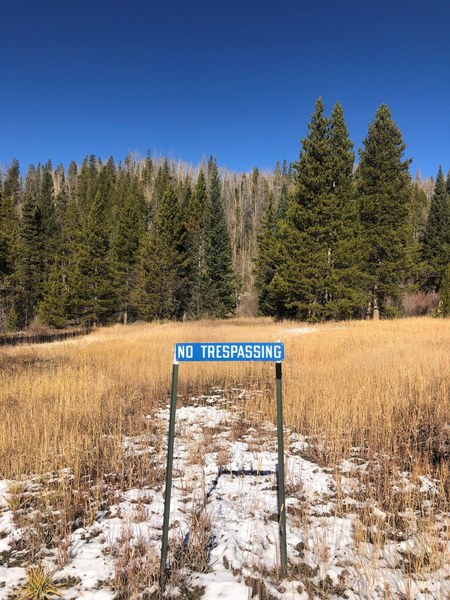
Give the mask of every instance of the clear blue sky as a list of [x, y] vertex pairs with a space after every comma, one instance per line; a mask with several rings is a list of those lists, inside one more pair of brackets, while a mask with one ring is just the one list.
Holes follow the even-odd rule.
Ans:
[[219, 164], [234, 170], [273, 167], [277, 160], [296, 160], [316, 98], [322, 95], [328, 111], [340, 99], [355, 147], [360, 146], [379, 103], [388, 103], [407, 143], [407, 156], [413, 157], [412, 172], [419, 168], [424, 176], [435, 175], [440, 162], [446, 170], [450, 169], [450, 0], [300, 0], [296, 1], [234, 0], [167, 0], [163, 2], [148, 0], [0, 0], [1, 33], [0, 38], [0, 165], [18, 157], [23, 172], [28, 164], [51, 159], [56, 163], [80, 162], [86, 154], [123, 159], [127, 153], [152, 151], [197, 164], [203, 155], [216, 154]]

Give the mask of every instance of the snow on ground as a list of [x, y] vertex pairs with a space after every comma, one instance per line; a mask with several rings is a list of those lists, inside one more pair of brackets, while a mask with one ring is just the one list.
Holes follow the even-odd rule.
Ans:
[[287, 332], [288, 333], [299, 334], [303, 334], [312, 333], [318, 331], [318, 329], [314, 327], [304, 326], [300, 327], [297, 327], [293, 328], [283, 329], [283, 333]]
[[[410, 575], [401, 568], [401, 558], [416, 548], [414, 537], [402, 541], [388, 540], [382, 549], [366, 541], [357, 543], [355, 536], [359, 502], [351, 496], [359, 483], [354, 474], [365, 466], [347, 459], [341, 466], [340, 492], [355, 510], [337, 511], [337, 487], [332, 471], [305, 459], [308, 442], [301, 436], [291, 432], [286, 455], [287, 538], [288, 543], [289, 579], [279, 580], [279, 567], [276, 477], [276, 430], [270, 423], [253, 428], [220, 392], [212, 396], [195, 398], [177, 410], [173, 489], [172, 498], [169, 564], [179, 570], [179, 576], [168, 580], [166, 597], [188, 597], [186, 589], [196, 590], [197, 597], [207, 600], [247, 600], [252, 597], [292, 600], [315, 598], [392, 598], [441, 599], [450, 596], [450, 568], [445, 559], [426, 575]], [[106, 510], [99, 511], [92, 526], [76, 528], [70, 536], [67, 564], [56, 571], [55, 578], [66, 582], [62, 597], [68, 599], [111, 600], [117, 597], [112, 584], [120, 569], [141, 552], [151, 555], [154, 575], [158, 569], [163, 511], [163, 490], [160, 486], [128, 489]], [[12, 482], [0, 481], [0, 600], [6, 599], [25, 582], [25, 569], [14, 549], [23, 532], [15, 524], [13, 511], [8, 505]], [[127, 451], [138, 456], [155, 452], [154, 441], [140, 437], [123, 439]], [[168, 408], [146, 418], [160, 420], [166, 427], [168, 420]], [[56, 567], [56, 551], [46, 553], [45, 564], [50, 568]], [[133, 597], [151, 598], [157, 587], [150, 581], [147, 591]], [[434, 483], [424, 479], [421, 484], [426, 492]], [[374, 515], [382, 521], [384, 513], [374, 506]], [[448, 515], [442, 515], [442, 528], [448, 527]], [[244, 401], [246, 393], [236, 394], [237, 402]], [[157, 460], [165, 465], [164, 449]], [[448, 540], [442, 552], [449, 551]]]
[[281, 330], [283, 334], [289, 334], [300, 335], [323, 331], [328, 333], [329, 331], [349, 329], [347, 326], [328, 326], [325, 328], [321, 328], [310, 326], [299, 326], [301, 327], [288, 328], [284, 328]]

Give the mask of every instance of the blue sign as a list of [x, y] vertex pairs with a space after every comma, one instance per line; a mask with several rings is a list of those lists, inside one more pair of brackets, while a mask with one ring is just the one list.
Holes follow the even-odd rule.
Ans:
[[174, 358], [176, 362], [197, 362], [240, 361], [260, 361], [280, 362], [284, 360], [284, 344], [280, 342], [272, 343], [240, 343], [236, 342], [210, 343], [201, 342], [199, 343], [177, 343], [175, 347], [175, 354]]

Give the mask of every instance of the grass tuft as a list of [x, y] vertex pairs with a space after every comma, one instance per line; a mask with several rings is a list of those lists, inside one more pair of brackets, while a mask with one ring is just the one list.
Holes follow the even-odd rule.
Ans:
[[50, 600], [53, 598], [62, 596], [60, 587], [53, 579], [54, 573], [46, 570], [42, 565], [37, 565], [35, 566], [31, 566], [26, 569], [26, 573], [27, 581], [19, 596], [19, 600]]

